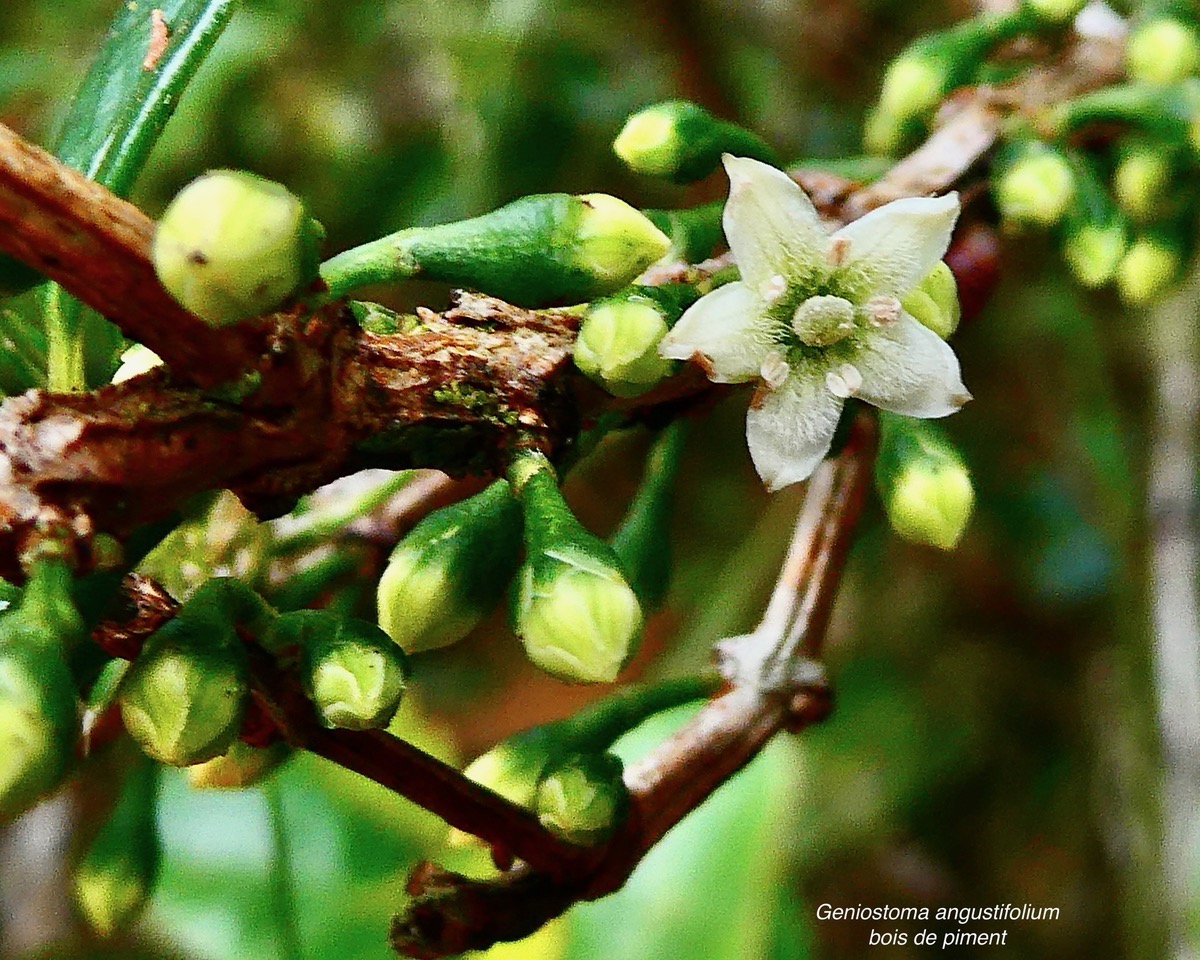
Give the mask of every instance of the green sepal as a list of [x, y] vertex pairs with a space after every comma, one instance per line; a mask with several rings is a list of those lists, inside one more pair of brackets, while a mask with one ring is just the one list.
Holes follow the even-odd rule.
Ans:
[[519, 564], [521, 541], [521, 510], [506, 481], [500, 479], [475, 496], [443, 508], [424, 518], [395, 548], [377, 587], [378, 623], [401, 648], [411, 653], [447, 646], [465, 637], [501, 599]]
[[99, 936], [110, 937], [128, 928], [143, 911], [155, 887], [162, 857], [155, 817], [158, 792], [159, 766], [147, 758], [139, 756], [126, 774], [115, 806], [75, 868], [73, 879], [74, 895], [84, 917]]
[[606, 839], [626, 816], [629, 804], [629, 794], [623, 780], [623, 763], [614, 753], [574, 753], [547, 770], [538, 785], [534, 800], [535, 810], [542, 825], [565, 840], [584, 845], [594, 845]]

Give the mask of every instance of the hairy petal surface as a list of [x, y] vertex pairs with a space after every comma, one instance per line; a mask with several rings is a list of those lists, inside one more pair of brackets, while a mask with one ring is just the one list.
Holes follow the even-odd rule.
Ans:
[[825, 269], [824, 257], [829, 238], [809, 197], [786, 173], [760, 161], [725, 154], [723, 161], [730, 180], [730, 194], [723, 213], [724, 231], [744, 281], [760, 292], [778, 275], [789, 281], [804, 280]]
[[823, 370], [818, 377], [810, 371], [795, 371], [779, 388], [766, 392], [757, 406], [752, 406], [747, 417], [747, 441], [756, 470], [770, 491], [775, 491], [809, 477], [829, 451], [843, 406], [843, 400], [833, 395], [825, 385]]
[[830, 240], [831, 245], [847, 244], [845, 268], [855, 284], [862, 299], [878, 296], [904, 296], [944, 257], [960, 208], [957, 192], [934, 198], [908, 198], [894, 201], [869, 213], [837, 231]]
[[761, 365], [770, 349], [769, 338], [761, 331], [765, 325], [760, 315], [760, 303], [751, 289], [743, 282], [735, 281], [719, 288], [704, 296], [689, 308], [659, 344], [659, 354], [666, 359], [688, 360], [698, 353], [707, 364], [709, 379], [715, 382], [732, 383], [743, 382], [759, 376]]
[[908, 314], [904, 312], [897, 321], [879, 329], [863, 344], [852, 362], [863, 380], [854, 391], [855, 396], [885, 410], [915, 418], [939, 418], [956, 412], [971, 397], [962, 382], [959, 361], [947, 343]]

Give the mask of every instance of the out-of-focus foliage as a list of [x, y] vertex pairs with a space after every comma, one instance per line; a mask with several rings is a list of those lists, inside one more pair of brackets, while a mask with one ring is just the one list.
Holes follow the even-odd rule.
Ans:
[[[1075, 293], [1047, 243], [1035, 238], [1010, 251], [992, 307], [955, 336], [974, 404], [945, 424], [971, 464], [977, 485], [975, 517], [955, 555], [899, 542], [871, 509], [839, 600], [829, 651], [838, 711], [822, 728], [776, 744], [654, 852], [620, 895], [576, 910], [531, 941], [491, 952], [508, 960], [862, 957], [870, 924], [815, 921], [816, 905], [1039, 903], [1063, 909], [1059, 922], [1011, 926], [1006, 957], [1157, 956], [1162, 935], [1152, 874], [1157, 840], [1139, 519], [1146, 405], [1145, 317], [1124, 313], [1111, 297]], [[720, 177], [686, 189], [634, 179], [608, 149], [627, 114], [648, 102], [683, 95], [759, 131], [788, 158], [856, 152], [862, 117], [890, 52], [967, 7], [892, 0], [790, 0], [688, 3], [581, 0], [344, 0], [250, 0], [236, 13], [132, 194], [154, 215], [180, 186], [209, 167], [245, 168], [289, 185], [328, 228], [330, 253], [401, 227], [477, 214], [527, 192], [603, 190], [638, 204], [667, 207], [721, 197]], [[248, 959], [278, 956], [282, 924], [294, 923], [309, 960], [386, 958], [387, 919], [401, 904], [406, 869], [431, 854], [457, 869], [483, 869], [477, 850], [444, 850], [445, 829], [436, 818], [325, 762], [299, 754], [273, 775], [291, 848], [294, 912], [281, 911], [271, 881], [278, 854], [261, 791], [198, 791], [168, 770], [160, 794], [161, 886], [131, 938], [104, 947], [76, 921], [42, 957]], [[666, 675], [703, 666], [712, 642], [752, 625], [776, 572], [800, 492], [766, 498], [743, 450], [743, 400], [733, 399], [692, 430], [674, 524], [675, 582], [665, 610], [650, 621], [635, 668]], [[472, 757], [507, 732], [571, 712], [593, 694], [536, 674], [497, 616], [461, 646], [416, 657], [404, 728], [448, 759]], [[116, 5], [115, 0], [0, 4], [0, 120], [48, 143]], [[611, 531], [634, 488], [645, 437], [614, 437], [568, 479], [566, 495], [592, 529]], [[0, 957], [20, 956], [32, 930], [55, 927], [29, 902], [0, 918]], [[370, 617], [374, 586], [351, 583], [334, 605]], [[229, 543], [256, 542], [220, 564], [259, 566], [256, 537], [229, 521]], [[416, 284], [391, 303], [441, 305], [445, 290]], [[103, 815], [104, 801], [74, 787], [81, 828]], [[0, 906], [24, 903], [13, 872], [0, 860]], [[665, 735], [658, 723], [628, 739], [628, 757]], [[182, 593], [196, 571], [173, 571]]]

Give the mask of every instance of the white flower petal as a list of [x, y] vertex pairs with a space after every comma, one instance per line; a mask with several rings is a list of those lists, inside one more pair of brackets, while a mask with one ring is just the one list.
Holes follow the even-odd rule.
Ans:
[[673, 328], [659, 344], [659, 356], [670, 359], [687, 360], [699, 354], [708, 367], [706, 371], [712, 381], [725, 383], [742, 382], [759, 376], [762, 363], [772, 346], [759, 332], [762, 322], [759, 313], [760, 305], [752, 290], [744, 283], [735, 281], [727, 284], [704, 296], [684, 312]]
[[828, 236], [811, 201], [798, 184], [780, 170], [759, 161], [725, 154], [723, 161], [730, 180], [730, 194], [722, 215], [725, 234], [744, 280], [758, 291], [771, 284], [775, 275], [790, 280], [811, 276], [815, 271], [827, 269], [824, 260]]
[[936, 264], [945, 254], [960, 208], [957, 192], [934, 198], [909, 198], [892, 201], [835, 232], [830, 242], [848, 241], [846, 268], [853, 282], [863, 284], [857, 292], [863, 300], [876, 296], [902, 296], [910, 291]]
[[778, 389], [766, 391], [758, 405], [751, 408], [747, 417], [747, 441], [756, 470], [770, 491], [774, 491], [808, 478], [829, 451], [844, 403], [825, 387], [823, 369], [815, 376], [812, 371], [797, 370]]
[[854, 357], [853, 364], [862, 377], [862, 384], [854, 392], [855, 396], [882, 409], [915, 418], [937, 418], [956, 412], [971, 397], [962, 382], [959, 361], [948, 344], [905, 312], [895, 323], [875, 329]]

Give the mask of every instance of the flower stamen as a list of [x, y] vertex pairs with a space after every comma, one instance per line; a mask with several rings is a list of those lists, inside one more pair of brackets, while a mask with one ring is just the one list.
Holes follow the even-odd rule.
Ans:
[[786, 380], [792, 370], [782, 354], [777, 351], [773, 351], [764, 358], [760, 370], [760, 374], [767, 387], [773, 390], [781, 386]]
[[826, 375], [826, 385], [832, 394], [843, 399], [853, 396], [862, 387], [863, 381], [860, 371], [852, 364], [844, 363], [828, 371]]
[[873, 326], [887, 326], [893, 324], [899, 320], [902, 312], [902, 307], [899, 299], [893, 296], [878, 296], [870, 298], [866, 303], [865, 308]]
[[764, 302], [768, 303], [772, 303], [779, 299], [787, 290], [787, 283], [784, 277], [779, 274], [775, 274], [766, 281], [762, 286], [760, 290], [760, 294]]

